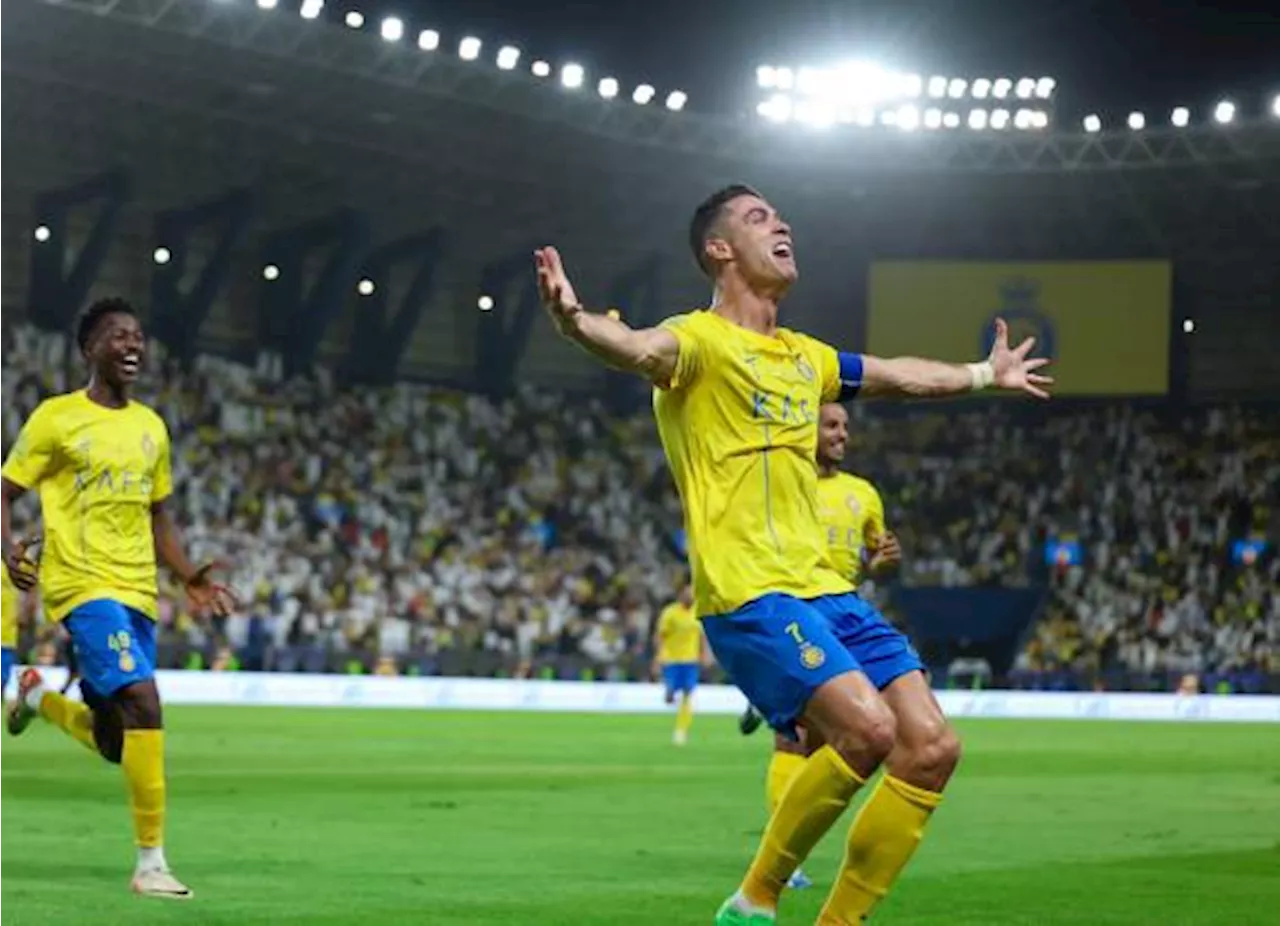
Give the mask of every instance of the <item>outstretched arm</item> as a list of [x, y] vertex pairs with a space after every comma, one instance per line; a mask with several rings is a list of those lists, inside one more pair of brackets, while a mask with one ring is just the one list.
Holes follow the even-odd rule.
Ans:
[[861, 393], [869, 395], [897, 395], [919, 397], [945, 397], [988, 388], [992, 386], [1009, 391], [1020, 391], [1041, 399], [1050, 398], [1045, 388], [1053, 384], [1053, 378], [1036, 372], [1050, 362], [1048, 358], [1027, 358], [1036, 341], [1029, 337], [1012, 350], [1009, 346], [1008, 327], [1003, 319], [996, 319], [996, 335], [990, 354], [984, 363], [957, 364], [912, 357], [902, 357], [887, 359], [866, 355], [862, 357]]
[[560, 256], [554, 246], [535, 250], [535, 263], [542, 302], [561, 334], [609, 366], [641, 376], [656, 384], [667, 385], [674, 374], [679, 355], [679, 344], [674, 334], [661, 328], [634, 329], [611, 315], [588, 312], [578, 300], [564, 270]]
[[152, 526], [155, 548], [158, 559], [167, 566], [184, 587], [188, 596], [197, 608], [218, 615], [228, 615], [237, 605], [235, 597], [227, 587], [213, 581], [212, 574], [221, 564], [211, 563], [198, 567], [194, 566], [188, 558], [183, 548], [180, 530], [169, 513], [163, 501], [152, 503]]

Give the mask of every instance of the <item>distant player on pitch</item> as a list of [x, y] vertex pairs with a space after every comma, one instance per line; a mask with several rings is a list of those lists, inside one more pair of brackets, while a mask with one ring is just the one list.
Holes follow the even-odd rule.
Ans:
[[38, 579], [48, 619], [62, 622], [71, 637], [81, 676], [82, 704], [46, 688], [38, 670], [26, 669], [20, 680], [18, 698], [7, 719], [10, 733], [20, 734], [38, 714], [124, 770], [138, 851], [130, 889], [145, 896], [186, 899], [193, 893], [170, 873], [163, 847], [166, 795], [161, 704], [155, 678], [158, 557], [179, 578], [197, 609], [226, 614], [233, 602], [227, 590], [211, 581], [211, 566], [196, 568], [188, 561], [165, 503], [171, 493], [170, 442], [165, 422], [152, 409], [128, 398], [145, 356], [145, 339], [134, 309], [123, 300], [107, 299], [91, 305], [80, 319], [75, 338], [90, 371], [87, 388], [44, 400], [29, 417], [0, 473], [0, 522], [5, 566], [16, 587], [26, 591], [38, 582], [34, 564], [25, 558], [25, 546], [10, 535], [12, 504], [29, 489], [38, 491], [45, 530]]
[[704, 657], [704, 639], [700, 623], [693, 608], [692, 588], [686, 583], [680, 590], [677, 600], [666, 606], [660, 614], [655, 631], [655, 662], [661, 673], [668, 703], [676, 703], [677, 707], [673, 743], [680, 747], [687, 743], [694, 716], [693, 699], [699, 680]]

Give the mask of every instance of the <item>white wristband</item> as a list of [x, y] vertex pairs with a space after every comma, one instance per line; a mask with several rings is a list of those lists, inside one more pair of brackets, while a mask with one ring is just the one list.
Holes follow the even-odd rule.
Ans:
[[990, 362], [982, 362], [980, 363], [971, 363], [965, 365], [971, 377], [971, 391], [981, 391], [991, 386], [994, 381], [994, 368]]

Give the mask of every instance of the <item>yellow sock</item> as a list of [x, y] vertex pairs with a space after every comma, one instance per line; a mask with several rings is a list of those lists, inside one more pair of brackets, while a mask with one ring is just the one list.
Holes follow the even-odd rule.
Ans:
[[97, 748], [93, 732], [93, 719], [91, 710], [83, 703], [69, 699], [64, 695], [56, 692], [48, 691], [43, 694], [40, 701], [39, 712], [42, 717], [62, 730], [89, 749], [96, 752]]
[[846, 926], [863, 922], [880, 899], [884, 897], [912, 856], [922, 837], [924, 827], [942, 799], [942, 794], [916, 787], [886, 773], [859, 812], [850, 831], [842, 869], [818, 918], [819, 926]]
[[824, 746], [805, 761], [783, 794], [767, 826], [759, 848], [743, 882], [741, 891], [746, 900], [757, 906], [774, 909], [789, 876], [841, 814], [863, 779], [852, 770], [838, 753], [829, 746]]
[[806, 760], [802, 755], [774, 750], [771, 756], [766, 775], [766, 805], [771, 815], [777, 806], [790, 783], [803, 768]]
[[162, 845], [165, 818], [166, 794], [164, 763], [164, 734], [162, 730], [130, 730], [124, 732], [122, 765], [129, 790], [131, 810], [133, 814], [136, 844], [141, 847], [150, 848]]
[[683, 697], [679, 703], [676, 714], [675, 731], [678, 738], [687, 738], [688, 733], [692, 725], [694, 716], [692, 699], [688, 697]]

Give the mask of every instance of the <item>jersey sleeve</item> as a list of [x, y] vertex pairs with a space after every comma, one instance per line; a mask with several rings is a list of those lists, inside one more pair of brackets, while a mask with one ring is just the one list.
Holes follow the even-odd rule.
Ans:
[[827, 403], [848, 401], [856, 396], [862, 385], [863, 369], [862, 354], [838, 351], [830, 345], [812, 338], [808, 339], [815, 360], [822, 388], [822, 403]]
[[698, 326], [690, 313], [672, 317], [662, 322], [659, 327], [673, 334], [676, 338], [678, 345], [678, 354], [675, 368], [669, 381], [664, 384], [657, 384], [660, 388], [668, 390], [678, 390], [686, 387], [695, 380], [702, 363], [704, 349]]
[[167, 427], [161, 418], [160, 429], [162, 437], [160, 444], [153, 478], [151, 500], [153, 504], [161, 503], [172, 494], [171, 444]]
[[35, 409], [24, 425], [0, 472], [4, 479], [24, 489], [36, 488], [49, 471], [57, 444], [56, 421], [47, 404], [43, 403]]
[[880, 494], [874, 486], [868, 486], [868, 516], [867, 527], [872, 536], [878, 537], [883, 536], [886, 530], [885, 515], [883, 502]]

